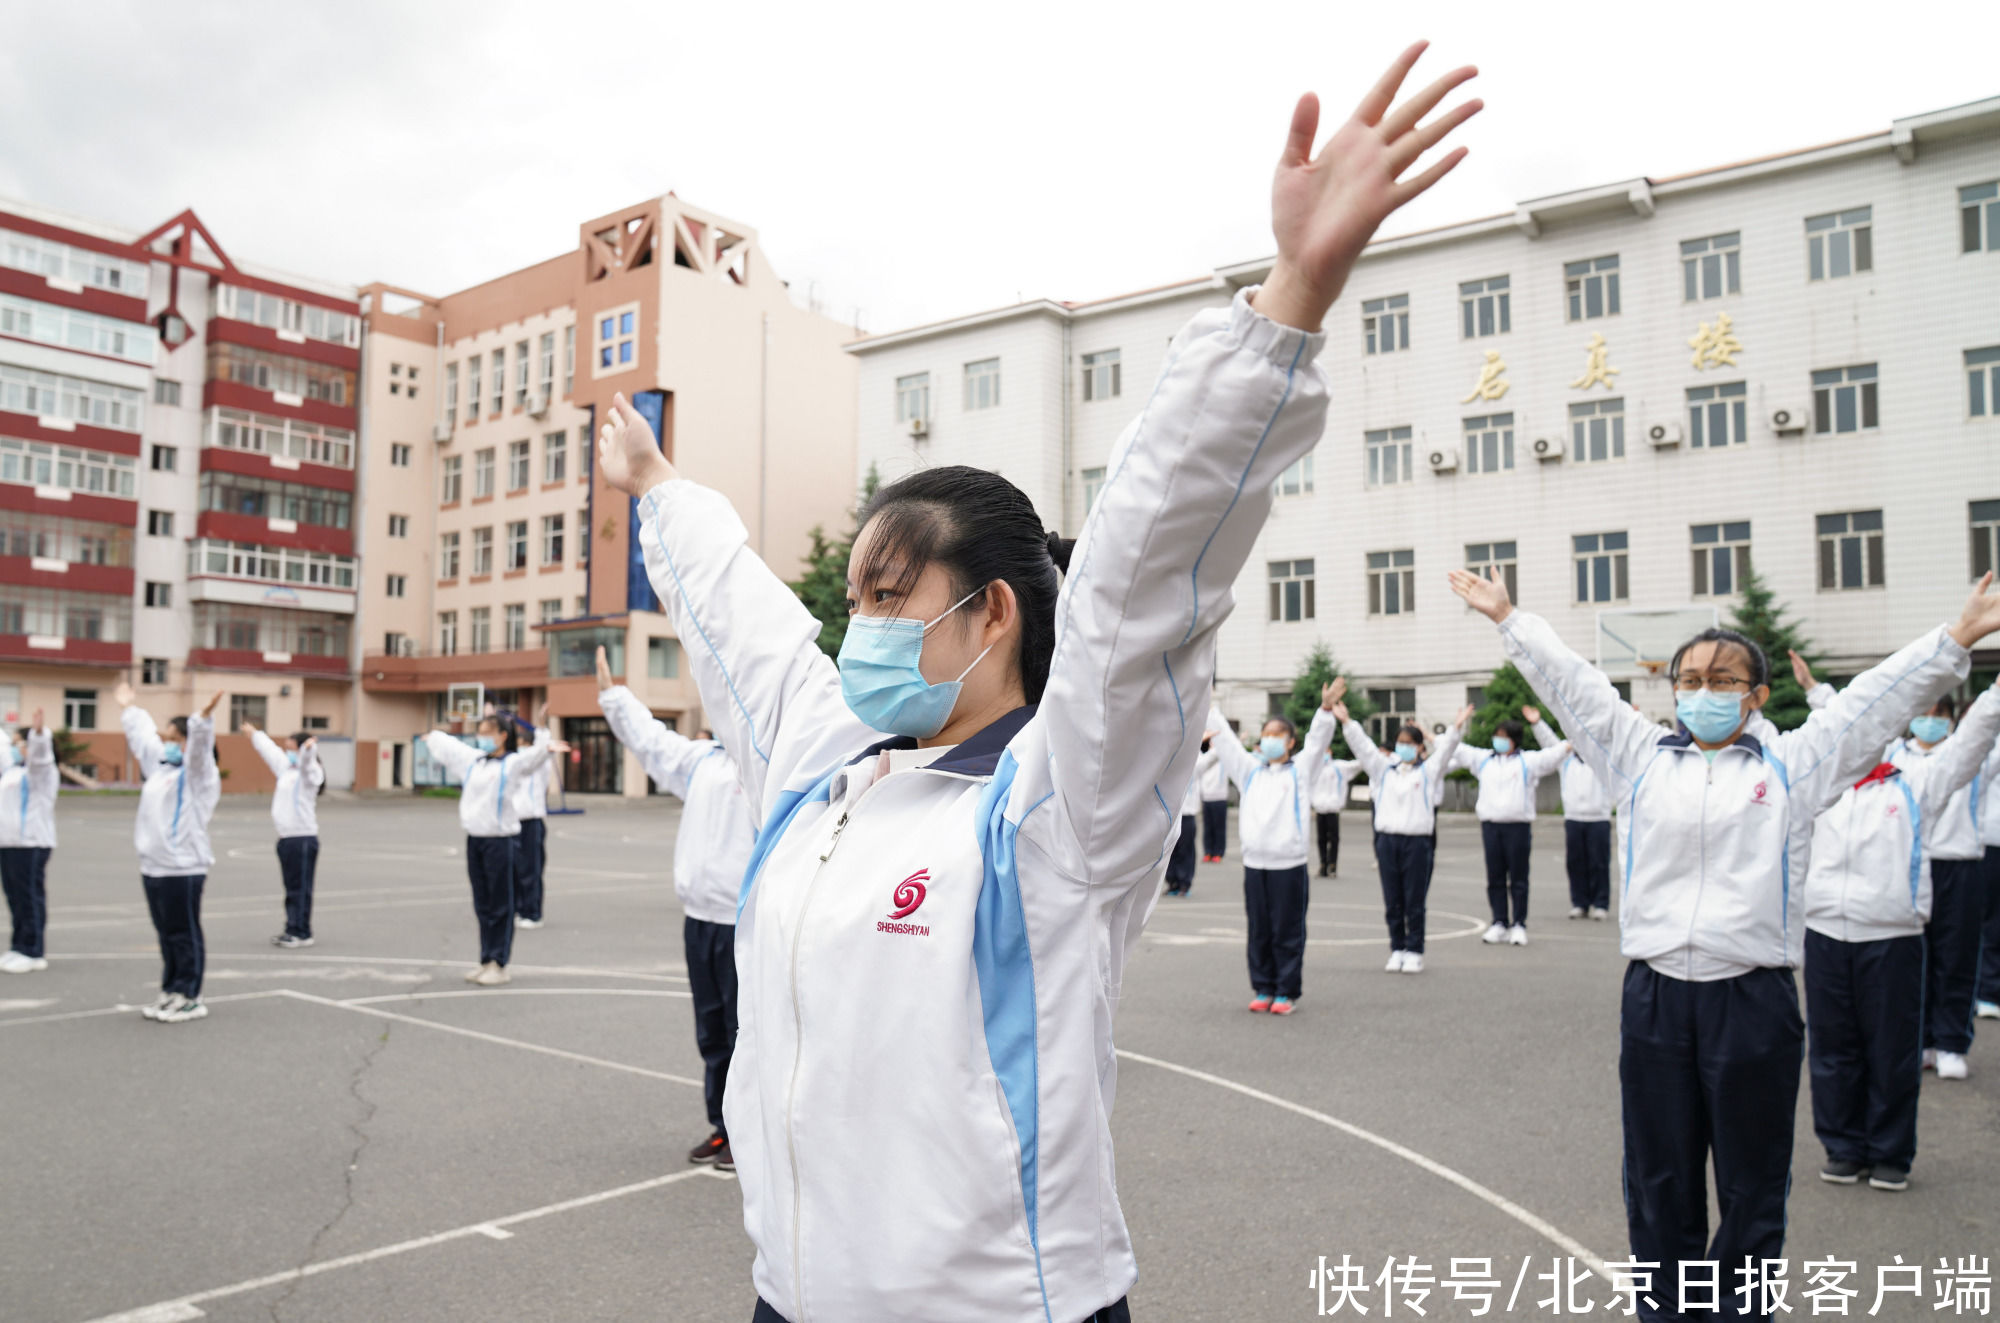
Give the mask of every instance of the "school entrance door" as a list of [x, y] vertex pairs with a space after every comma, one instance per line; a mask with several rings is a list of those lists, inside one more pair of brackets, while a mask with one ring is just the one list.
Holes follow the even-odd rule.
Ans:
[[610, 729], [607, 721], [601, 717], [569, 717], [562, 720], [562, 738], [573, 747], [580, 759], [563, 768], [565, 788], [580, 793], [620, 793], [622, 778], [622, 749]]

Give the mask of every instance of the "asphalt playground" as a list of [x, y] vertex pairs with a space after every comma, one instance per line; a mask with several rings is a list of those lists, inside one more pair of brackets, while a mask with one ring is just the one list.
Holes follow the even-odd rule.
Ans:
[[[0, 981], [0, 1319], [10, 1323], [458, 1320], [749, 1320], [754, 1300], [735, 1180], [684, 1162], [705, 1129], [669, 864], [678, 811], [673, 800], [591, 800], [582, 815], [552, 818], [546, 928], [516, 935], [512, 987], [468, 989], [476, 943], [455, 806], [446, 800], [324, 798], [315, 948], [277, 952], [282, 895], [264, 798], [229, 797], [213, 822], [218, 862], [207, 883], [207, 1020], [162, 1027], [136, 1014], [156, 994], [159, 963], [135, 866], [131, 797], [63, 798], [50, 877], [50, 970]], [[1501, 1289], [1486, 1317], [1551, 1317], [1540, 1276], [1573, 1259], [1603, 1313], [1612, 1291], [1589, 1270], [1624, 1256], [1615, 1021], [1621, 971], [1615, 923], [1567, 922], [1559, 820], [1537, 826], [1529, 947], [1487, 947], [1477, 829], [1468, 814], [1443, 823], [1426, 973], [1389, 976], [1366, 813], [1349, 812], [1338, 878], [1314, 880], [1304, 1001], [1289, 1020], [1247, 1014], [1239, 866], [1203, 865], [1189, 899], [1161, 900], [1123, 984], [1115, 1122], [1119, 1192], [1140, 1259], [1131, 1312], [1136, 1320], [1293, 1320], [1320, 1317], [1319, 1266], [1348, 1258], [1374, 1280], [1392, 1255], [1446, 1277], [1451, 1259], [1490, 1258]], [[1852, 1312], [1866, 1313], [1876, 1265], [1990, 1254], [2000, 1243], [2000, 1025], [1976, 1042], [1967, 1083], [1925, 1082], [1918, 1162], [1907, 1194], [1824, 1185], [1802, 1086], [1787, 1253], [1855, 1261], [1868, 1285]], [[1431, 1319], [1475, 1316], [1440, 1290], [1424, 1306]]]

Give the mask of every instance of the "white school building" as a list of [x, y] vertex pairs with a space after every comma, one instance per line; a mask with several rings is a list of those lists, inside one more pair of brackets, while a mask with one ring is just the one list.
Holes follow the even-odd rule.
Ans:
[[[1218, 646], [1218, 703], [1233, 720], [1259, 721], [1315, 643], [1324, 642], [1383, 711], [1434, 727], [1453, 715], [1502, 659], [1496, 630], [1449, 593], [1447, 568], [1502, 564], [1521, 606], [1544, 616], [1585, 656], [1597, 656], [1600, 616], [1622, 630], [1617, 612], [1715, 606], [1726, 622], [1744, 566], [1752, 561], [1837, 674], [1852, 674], [1957, 612], [1973, 578], [2000, 563], [2000, 97], [1897, 121], [1884, 133], [1670, 178], [1629, 180], [1524, 202], [1508, 213], [1373, 243], [1325, 321], [1331, 405], [1321, 446], [1285, 479]], [[1049, 525], [1074, 535], [1084, 520], [1117, 436], [1141, 407], [1176, 332], [1198, 309], [1220, 306], [1269, 271], [1268, 257], [1141, 293], [1085, 304], [1034, 301], [859, 341], [858, 466], [889, 481], [919, 466], [962, 463], [998, 469], [1030, 494]], [[1667, 685], [1638, 673], [1632, 696], [1656, 716], [1672, 710]]]

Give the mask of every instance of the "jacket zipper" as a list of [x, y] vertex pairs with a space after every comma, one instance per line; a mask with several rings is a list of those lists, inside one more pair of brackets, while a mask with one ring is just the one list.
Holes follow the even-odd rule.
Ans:
[[1694, 934], [1698, 921], [1699, 907], [1706, 878], [1707, 799], [1713, 783], [1713, 762], [1708, 762], [1706, 766], [1698, 838], [1698, 867], [1697, 892], [1691, 912], [1687, 938], [1687, 953], [1686, 968], [1689, 979], [1693, 980]]
[[787, 1093], [785, 1119], [788, 1154], [793, 1182], [793, 1230], [794, 1300], [798, 1323], [805, 1323], [806, 1309], [803, 1294], [803, 1272], [801, 1243], [802, 1197], [793, 1118], [797, 1081], [802, 1055], [802, 1025], [797, 976], [798, 955], [806, 915], [818, 877], [837, 845], [851, 814], [851, 810], [843, 809], [825, 848], [818, 856], [820, 867], [815, 869], [794, 919], [794, 930], [789, 962], [789, 977], [794, 1026], [794, 1062]]

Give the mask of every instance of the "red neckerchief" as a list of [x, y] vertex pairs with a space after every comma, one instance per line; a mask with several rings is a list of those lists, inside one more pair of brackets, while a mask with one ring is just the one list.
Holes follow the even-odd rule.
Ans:
[[1900, 770], [1892, 763], [1885, 762], [1877, 765], [1864, 777], [1856, 783], [1854, 788], [1859, 789], [1877, 782], [1886, 782], [1888, 778], [1897, 774]]

